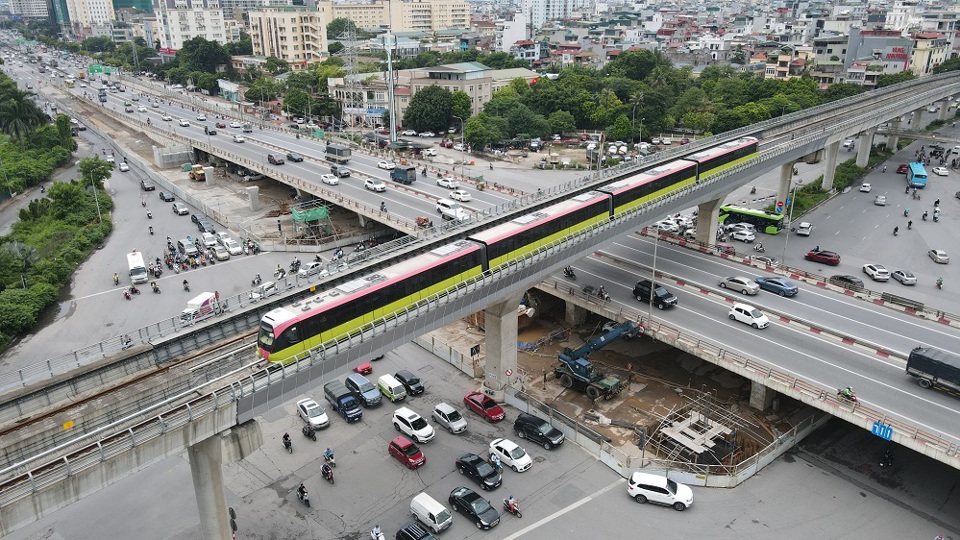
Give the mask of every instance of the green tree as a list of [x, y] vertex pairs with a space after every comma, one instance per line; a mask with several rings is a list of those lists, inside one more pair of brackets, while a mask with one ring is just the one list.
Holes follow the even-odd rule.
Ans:
[[613, 124], [608, 127], [606, 131], [607, 137], [608, 140], [617, 141], [624, 141], [631, 137], [631, 120], [625, 115], [621, 114], [614, 120]]
[[877, 88], [888, 86], [916, 79], [916, 75], [909, 71], [892, 74], [884, 74], [879, 76], [877, 80]]
[[482, 149], [488, 145], [501, 141], [505, 138], [505, 121], [501, 118], [497, 117], [493, 117], [485, 113], [481, 113], [476, 116], [469, 119], [466, 123], [464, 130], [464, 141], [475, 149]]
[[91, 158], [82, 158], [77, 166], [81, 176], [81, 181], [84, 186], [95, 185], [99, 191], [104, 189], [104, 181], [112, 175], [114, 168], [113, 164], [105, 160], [101, 160], [98, 156]]
[[629, 51], [624, 51], [613, 61], [608, 64], [604, 70], [607, 75], [618, 77], [623, 77], [639, 81], [646, 79], [658, 64], [658, 59], [653, 52], [647, 50]]
[[349, 31], [357, 32], [358, 29], [355, 23], [350, 19], [341, 17], [334, 19], [327, 24], [327, 33], [328, 39], [335, 40], [339, 39]]
[[253, 82], [245, 93], [244, 98], [249, 101], [256, 102], [271, 101], [276, 99], [281, 90], [280, 85], [271, 78], [267, 77], [260, 77]]
[[47, 122], [47, 116], [39, 108], [29, 92], [17, 90], [3, 92], [0, 104], [0, 132], [5, 134], [20, 142], [22, 147], [24, 143], [35, 131], [37, 127]]
[[84, 40], [81, 45], [83, 49], [91, 53], [112, 52], [115, 50], [116, 46], [113, 40], [106, 36], [97, 36], [95, 37], [91, 37]]
[[827, 88], [824, 93], [824, 98], [825, 102], [830, 102], [849, 97], [861, 94], [865, 91], [864, 87], [860, 85], [852, 83], [836, 83]]
[[433, 84], [417, 92], [412, 98], [409, 106], [404, 112], [402, 124], [405, 128], [413, 129], [419, 132], [428, 131], [445, 132], [451, 122], [453, 99], [451, 91]]
[[452, 93], [452, 115], [460, 118], [464, 120], [464, 123], [472, 114], [472, 101], [469, 95], [465, 91], [457, 90]]
[[181, 48], [177, 53], [177, 61], [189, 71], [200, 71], [210, 73], [218, 72], [222, 68], [231, 71], [230, 55], [224, 46], [215, 41], [209, 41], [201, 37], [195, 37], [184, 42]]
[[310, 98], [305, 90], [297, 89], [292, 90], [288, 91], [283, 101], [283, 107], [288, 114], [293, 114], [306, 115], [308, 110], [308, 105]]
[[571, 113], [567, 111], [555, 111], [549, 115], [548, 120], [551, 132], [562, 135], [565, 133], [576, 131], [576, 126], [575, 119]]
[[275, 75], [289, 71], [289, 63], [282, 59], [272, 56], [267, 58], [264, 64], [264, 69], [270, 73]]
[[346, 48], [341, 42], [337, 41], [333, 41], [328, 44], [328, 50], [329, 54], [334, 55], [338, 54]]
[[937, 74], [951, 71], [960, 70], [960, 57], [954, 57], [946, 60], [936, 67], [934, 68], [933, 73]]
[[251, 37], [245, 30], [240, 32], [239, 40], [233, 42], [227, 43], [225, 47], [228, 53], [232, 56], [253, 55], [252, 41]]

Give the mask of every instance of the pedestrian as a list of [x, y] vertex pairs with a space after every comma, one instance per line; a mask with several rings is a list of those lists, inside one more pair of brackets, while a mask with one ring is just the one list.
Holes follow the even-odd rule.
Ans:
[[940, 200], [939, 198], [935, 200], [934, 204], [935, 208], [940, 206]]
[[279, 218], [277, 221], [278, 232], [281, 232], [282, 234], [282, 226], [281, 221]]

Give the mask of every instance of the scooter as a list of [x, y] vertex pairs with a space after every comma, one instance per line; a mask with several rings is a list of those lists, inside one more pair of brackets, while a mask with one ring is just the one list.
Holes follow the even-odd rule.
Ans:
[[278, 279], [285, 277], [286, 273], [286, 271], [282, 269], [278, 269], [278, 270], [274, 272], [274, 277]]
[[293, 442], [288, 439], [284, 439], [282, 440], [284, 448], [288, 451], [288, 453], [292, 454], [293, 450], [292, 449], [292, 443]]
[[328, 467], [326, 471], [324, 473], [322, 470], [322, 476], [332, 484], [335, 484], [335, 481], [332, 467]]
[[376, 532], [372, 530], [370, 534], [371, 540], [385, 540], [385, 536], [383, 532], [382, 531], [378, 532]]
[[309, 424], [304, 424], [302, 431], [303, 435], [308, 438], [315, 442], [317, 439], [315, 432]]
[[297, 491], [297, 496], [299, 500], [303, 503], [309, 508], [310, 506], [309, 494], [304, 492], [299, 491], [299, 488]]
[[753, 249], [755, 249], [753, 250], [760, 253], [764, 253], [765, 251], [765, 249], [763, 245], [761, 244], [756, 244]]
[[512, 509], [507, 499], [503, 499], [503, 510], [514, 515], [518, 518], [522, 518], [521, 512], [519, 508], [519, 503], [515, 500]]
[[253, 278], [251, 284], [252, 286], [256, 286], [262, 283], [262, 280], [259, 275], [257, 277]]
[[147, 213], [147, 215], [148, 219], [152, 219], [152, 212], [148, 210]]
[[335, 468], [336, 467], [335, 456], [331, 455], [329, 456], [325, 454], [324, 455], [324, 459], [325, 463], [330, 465], [330, 466]]
[[841, 389], [837, 389], [837, 395], [838, 399], [854, 403], [859, 403], [859, 401], [855, 394], [847, 394]]
[[570, 267], [566, 267], [568, 268], [564, 268], [564, 275], [565, 277], [574, 281], [576, 280], [576, 275], [574, 269]]
[[610, 300], [610, 295], [605, 291], [603, 287], [595, 288], [591, 285], [585, 285], [582, 290], [586, 295], [591, 296], [596, 296], [601, 299], [605, 301]]
[[161, 291], [159, 287], [155, 282], [153, 285], [152, 283], [152, 288], [153, 292], [157, 294], [161, 293]]

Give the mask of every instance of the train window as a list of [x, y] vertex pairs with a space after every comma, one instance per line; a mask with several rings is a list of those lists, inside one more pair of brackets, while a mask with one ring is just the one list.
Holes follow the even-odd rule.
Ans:
[[299, 329], [299, 325], [294, 325], [285, 330], [282, 335], [282, 338], [288, 345], [291, 344], [299, 343], [301, 340]]

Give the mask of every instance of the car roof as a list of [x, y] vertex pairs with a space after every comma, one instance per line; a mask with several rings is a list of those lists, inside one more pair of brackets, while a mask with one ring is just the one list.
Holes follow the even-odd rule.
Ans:
[[455, 411], [455, 408], [448, 404], [444, 402], [443, 402], [436, 404], [435, 409], [444, 413], [449, 413]]
[[392, 444], [395, 444], [403, 448], [413, 445], [413, 442], [403, 436], [395, 436], [391, 441]]
[[504, 438], [494, 439], [490, 444], [493, 445], [498, 445], [503, 447], [508, 450], [519, 447], [519, 445], [508, 439]]

